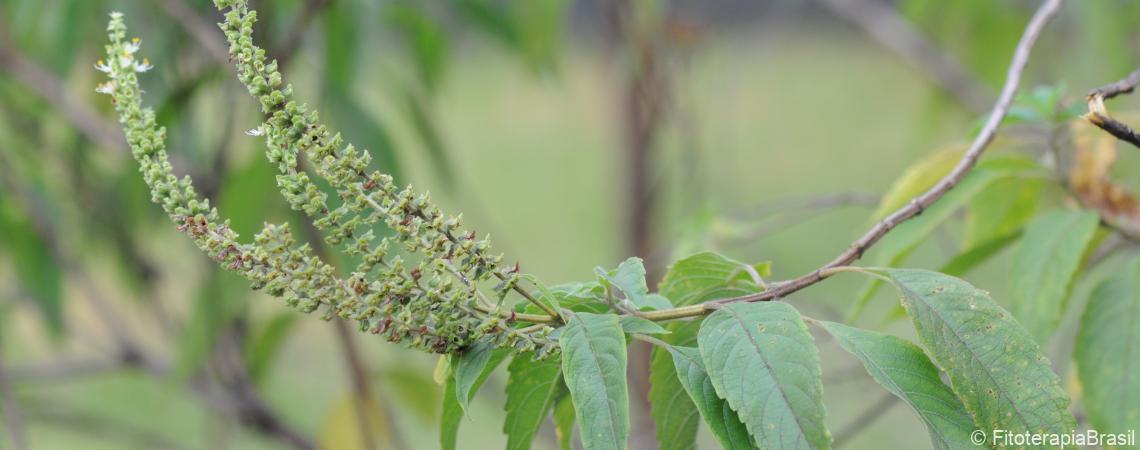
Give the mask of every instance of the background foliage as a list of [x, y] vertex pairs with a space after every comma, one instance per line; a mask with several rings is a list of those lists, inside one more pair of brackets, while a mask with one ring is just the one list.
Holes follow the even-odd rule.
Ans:
[[[457, 0], [437, 1], [292, 0], [258, 3], [260, 41], [283, 61], [300, 95], [323, 111], [326, 121], [375, 155], [378, 166], [431, 191], [451, 212], [463, 212], [472, 228], [493, 234], [498, 249], [549, 284], [593, 278], [590, 267], [614, 267], [632, 253], [646, 257], [652, 287], [668, 262], [700, 250], [716, 250], [742, 261], [773, 261], [773, 280], [801, 274], [844, 247], [872, 220], [892, 210], [949, 169], [976, 128], [978, 111], [934, 83], [928, 75], [815, 2], [626, 2], [616, 14], [606, 2]], [[231, 72], [210, 2], [167, 0], [4, 0], [0, 7], [0, 283], [0, 363], [35, 448], [306, 448], [434, 448], [440, 420], [460, 423], [460, 448], [503, 447], [502, 422], [527, 419], [504, 413], [507, 364], [486, 374], [466, 413], [441, 410], [439, 398], [456, 394], [431, 378], [436, 359], [297, 315], [253, 292], [235, 275], [219, 272], [153, 208], [105, 101], [93, 92], [107, 11], [126, 12], [156, 67], [143, 84], [169, 134], [177, 173], [193, 174], [242, 234], [251, 236], [264, 220], [296, 220], [277, 194], [260, 142], [242, 134], [260, 119]], [[1095, 213], [1072, 212], [1072, 199], [1056, 183], [1024, 181], [1050, 159], [1048, 142], [1065, 142], [1054, 167], [1085, 167], [1093, 180], [1115, 158], [1111, 174], [1135, 174], [1140, 159], [1071, 120], [1087, 89], [1125, 75], [1136, 62], [1137, 4], [1115, 0], [1070, 3], [1039, 46], [1022, 97], [981, 177], [868, 254], [869, 264], [940, 269], [983, 287], [1024, 322], [1072, 393], [1079, 392], [1074, 366], [1099, 367], [1101, 355], [1071, 351], [1080, 320], [1115, 321], [1113, 299], [1130, 292], [1132, 243], [1089, 261], [1094, 250], [1122, 240], [1095, 226]], [[879, 388], [848, 348], [870, 338], [831, 324], [832, 342], [816, 330], [829, 429], [850, 448], [929, 446], [926, 430], [910, 411], [870, 397]], [[1018, 1], [901, 1], [892, 6], [992, 92], [1001, 83], [1010, 53], [1034, 4]], [[864, 309], [853, 324], [921, 341], [897, 313], [892, 291], [846, 275], [795, 296], [797, 309], [819, 319], [843, 321], [854, 308]], [[627, 98], [641, 85], [662, 110], [649, 128], [651, 157], [636, 174], [638, 127]], [[555, 448], [573, 411], [564, 398], [548, 398], [556, 416], [536, 437], [536, 447]], [[638, 398], [655, 392], [635, 380], [630, 384], [635, 442], [655, 442], [637, 433], [646, 410]], [[147, 367], [115, 346], [125, 333], [163, 366]], [[672, 364], [679, 359], [633, 351], [630, 366]], [[744, 422], [700, 435], [706, 448], [723, 442]], [[650, 225], [632, 226], [628, 211], [646, 212]], [[1120, 341], [1081, 333], [1074, 342]], [[635, 192], [651, 186], [652, 208]], [[1090, 400], [1112, 396], [1085, 385]], [[810, 208], [815, 197], [845, 200]], [[880, 418], [864, 423], [871, 402]], [[1119, 416], [1089, 417], [1107, 424]]]

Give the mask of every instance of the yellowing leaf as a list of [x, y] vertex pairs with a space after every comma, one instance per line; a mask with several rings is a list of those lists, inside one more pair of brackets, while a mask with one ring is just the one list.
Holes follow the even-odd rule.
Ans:
[[907, 168], [903, 175], [898, 178], [880, 200], [880, 204], [872, 215], [872, 220], [879, 220], [902, 206], [931, 187], [940, 179], [950, 172], [964, 154], [965, 148], [961, 145], [954, 145], [938, 150], [929, 157], [918, 162]]
[[1111, 179], [1110, 171], [1117, 158], [1116, 139], [1082, 120], [1074, 123], [1072, 131], [1074, 152], [1073, 161], [1068, 173], [1068, 184], [1084, 206], [1098, 210], [1103, 219], [1132, 236], [1140, 236], [1140, 202], [1135, 195]]
[[[390, 432], [388, 419], [384, 410], [376, 399], [370, 398], [361, 400], [354, 391], [343, 395], [335, 402], [324, 417], [319, 436], [318, 448], [322, 450], [364, 450], [370, 448], [363, 443], [364, 436], [361, 426], [361, 419], [363, 415], [367, 432], [374, 449], [380, 450], [392, 448], [389, 442]], [[363, 411], [358, 410], [361, 406], [365, 407]]]

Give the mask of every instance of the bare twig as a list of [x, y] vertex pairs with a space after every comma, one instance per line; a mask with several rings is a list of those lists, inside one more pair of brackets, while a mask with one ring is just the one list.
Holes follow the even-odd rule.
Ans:
[[12, 40], [0, 10], [0, 65], [8, 75], [14, 78], [42, 97], [51, 105], [87, 139], [101, 146], [118, 150], [124, 149], [126, 142], [120, 129], [116, 124], [104, 118], [82, 100], [83, 96], [79, 96], [69, 92], [64, 82], [55, 74], [19, 51]]
[[967, 71], [958, 61], [935, 45], [896, 10], [879, 0], [821, 0], [838, 15], [857, 25], [881, 44], [890, 49], [921, 70], [964, 105], [976, 112], [983, 112], [988, 110], [993, 101], [993, 92], [983, 83]]
[[1027, 26], [1015, 50], [1002, 91], [981, 131], [957, 165], [935, 185], [875, 225], [830, 262], [811, 272], [762, 292], [753, 294], [716, 300], [701, 304], [646, 313], [645, 317], [655, 320], [667, 320], [706, 314], [727, 303], [767, 301], [783, 297], [819, 282], [827, 277], [831, 269], [848, 265], [862, 257], [863, 253], [900, 224], [920, 214], [941, 198], [963, 179], [976, 164], [984, 151], [993, 140], [1013, 101], [1032, 48], [1037, 41], [1043, 28], [1059, 11], [1063, 0], [1046, 0], [1037, 11]]
[[1121, 80], [1092, 90], [1088, 96], [1088, 113], [1083, 116], [1086, 120], [1119, 139], [1140, 148], [1140, 134], [1128, 125], [1112, 117], [1108, 112], [1105, 106], [1104, 101], [1123, 94], [1131, 94], [1140, 83], [1140, 69]]

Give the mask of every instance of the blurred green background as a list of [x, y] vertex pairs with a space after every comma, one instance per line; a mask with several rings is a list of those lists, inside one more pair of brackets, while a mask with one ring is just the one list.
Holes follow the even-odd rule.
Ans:
[[[866, 229], [877, 198], [907, 166], [943, 147], [967, 141], [1005, 74], [1010, 54], [1036, 2], [1007, 0], [852, 1], [915, 32], [878, 40], [833, 1], [499, 0], [258, 0], [260, 43], [284, 61], [296, 91], [351, 141], [372, 151], [378, 166], [432, 195], [481, 234], [490, 232], [497, 249], [548, 284], [589, 278], [595, 265], [610, 267], [636, 253], [658, 271], [673, 258], [711, 248], [745, 261], [772, 261], [774, 279], [792, 278], [827, 261]], [[257, 110], [227, 64], [217, 14], [207, 0], [0, 0], [0, 375], [0, 409], [18, 412], [31, 448], [363, 448], [354, 401], [366, 392], [375, 448], [435, 449], [440, 387], [431, 379], [436, 359], [355, 332], [346, 337], [332, 324], [296, 313], [216, 268], [152, 205], [105, 98], [94, 93], [108, 12], [122, 11], [156, 69], [142, 77], [146, 97], [168, 129], [176, 173], [188, 174], [247, 238], [265, 221], [296, 220], [279, 196], [260, 141], [243, 133], [258, 125]], [[1065, 88], [1065, 103], [1081, 103], [1084, 91], [1130, 72], [1137, 58], [1140, 4], [1123, 0], [1071, 1], [1035, 50], [1024, 85]], [[915, 417], [898, 405], [866, 424], [860, 422], [885, 393], [836, 345], [817, 335], [822, 349], [829, 425], [847, 448], [926, 448], [927, 436]], [[499, 372], [476, 397], [474, 411], [460, 429], [460, 448], [502, 448], [503, 380]], [[858, 294], [859, 281], [840, 277], [792, 297], [808, 316], [838, 318]], [[928, 66], [888, 44], [916, 37], [962, 72], [967, 88], [948, 88]], [[954, 252], [961, 225], [949, 224], [907, 261], [908, 266], [935, 268]], [[970, 278], [1000, 296], [1008, 261], [998, 257]], [[554, 448], [553, 430], [545, 430], [534, 447]], [[881, 292], [872, 309], [888, 310], [890, 293]], [[807, 199], [830, 199], [829, 207], [803, 208]], [[867, 314], [863, 326], [879, 326], [882, 314]], [[1137, 167], [1136, 156], [1124, 154], [1121, 167]], [[906, 326], [886, 325], [905, 336]]]

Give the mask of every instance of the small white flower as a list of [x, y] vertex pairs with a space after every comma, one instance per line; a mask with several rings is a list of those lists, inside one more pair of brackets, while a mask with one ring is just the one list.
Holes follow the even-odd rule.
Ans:
[[137, 72], [142, 73], [151, 70], [153, 66], [146, 57], [140, 62], [135, 62], [133, 65], [133, 69]]
[[109, 94], [107, 95], [113, 94], [114, 90], [114, 84], [111, 82], [107, 82], [98, 84], [95, 90], [98, 93], [105, 94]]
[[247, 130], [245, 134], [249, 136], [262, 136], [264, 133], [261, 127], [256, 127], [258, 128], [254, 128]]
[[123, 13], [116, 11], [114, 11], [110, 13], [110, 15], [111, 19], [116, 20], [121, 20], [123, 17]]
[[111, 67], [102, 60], [100, 58], [94, 66], [95, 69], [99, 71], [104, 73], [108, 73], [111, 71]]
[[131, 39], [130, 43], [124, 45], [124, 51], [128, 54], [132, 54], [138, 51], [141, 45], [141, 40], [136, 37]]

